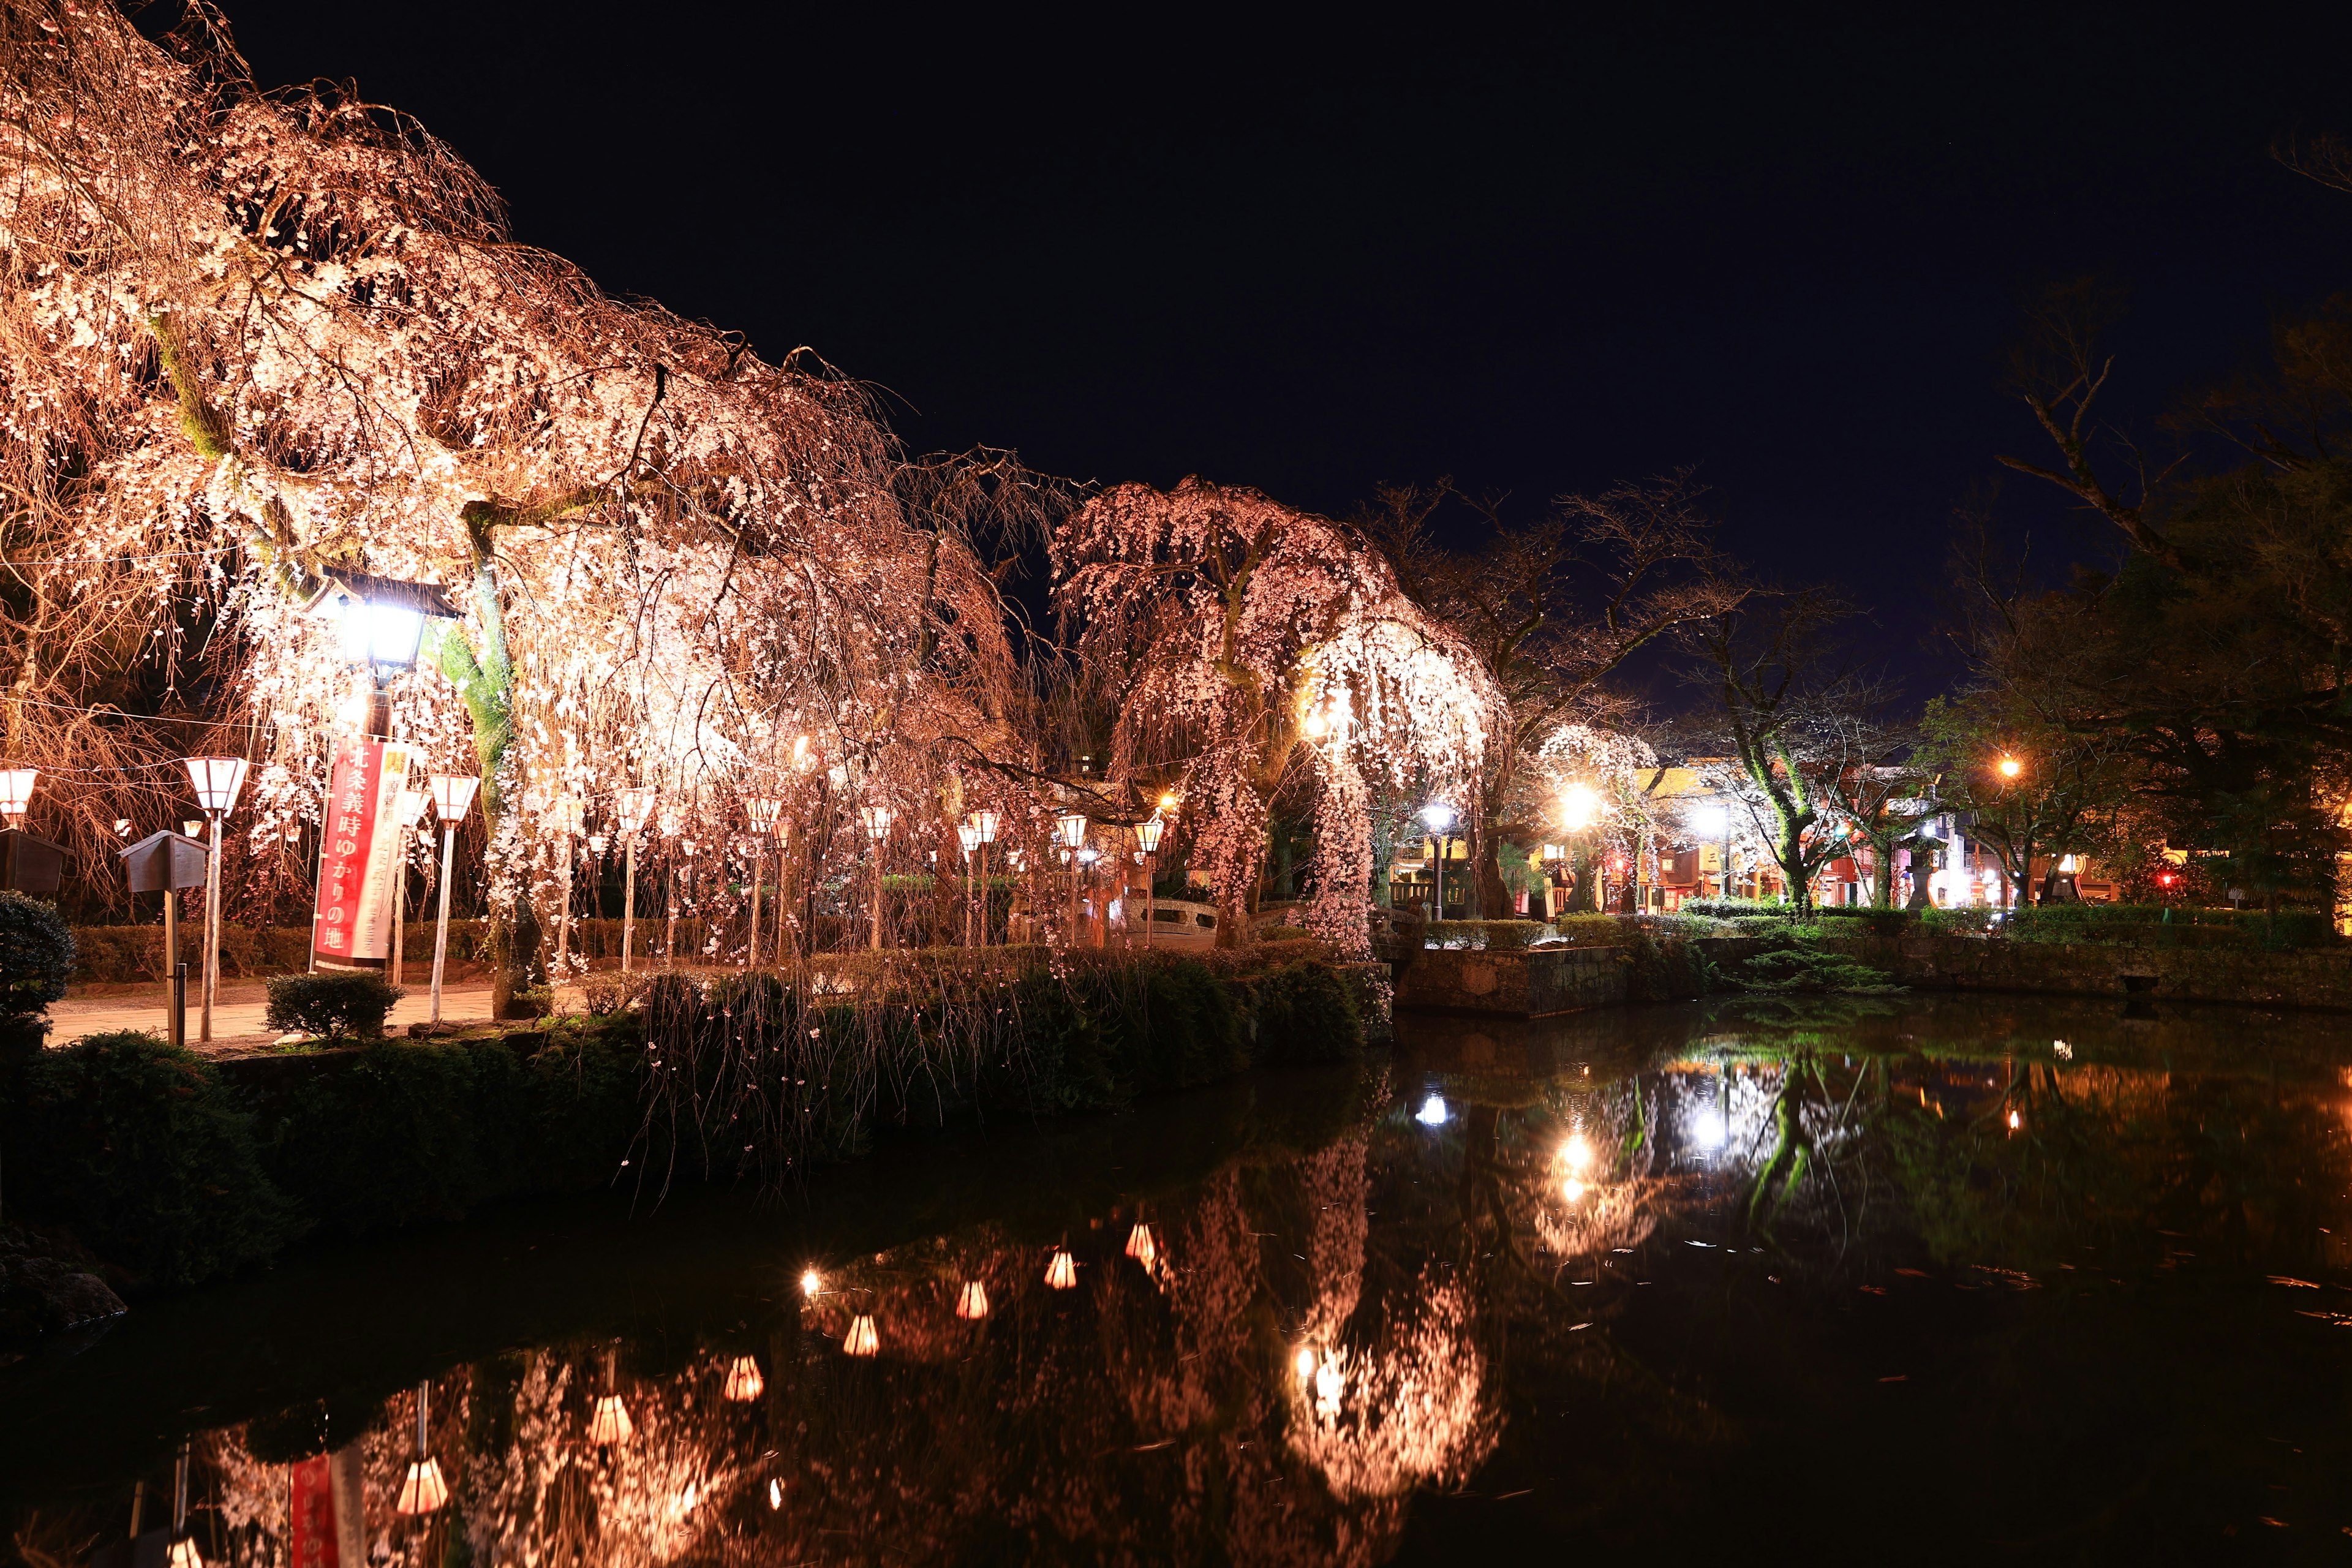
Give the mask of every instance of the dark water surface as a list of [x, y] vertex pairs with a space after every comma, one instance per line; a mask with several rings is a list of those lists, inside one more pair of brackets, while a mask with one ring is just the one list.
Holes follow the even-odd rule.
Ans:
[[[77, 1564], [126, 1534], [140, 1480], [149, 1528], [167, 1521], [173, 1453], [189, 1442], [193, 1538], [209, 1564], [288, 1564], [289, 1461], [337, 1447], [364, 1479], [368, 1555], [379, 1564], [1545, 1562], [1601, 1551], [1701, 1549], [1755, 1561], [2352, 1561], [2352, 1022], [2321, 1016], [2003, 998], [1908, 998], [1775, 1008], [1727, 1004], [1602, 1012], [1531, 1026], [1407, 1020], [1398, 1053], [1360, 1073], [1268, 1074], [1118, 1117], [890, 1145], [782, 1205], [695, 1189], [634, 1217], [611, 1200], [510, 1208], [464, 1227], [320, 1249], [226, 1287], [139, 1308], [102, 1335], [0, 1367], [0, 1523], [26, 1562]], [[395, 1512], [425, 1380], [448, 1505], [423, 1518]]]

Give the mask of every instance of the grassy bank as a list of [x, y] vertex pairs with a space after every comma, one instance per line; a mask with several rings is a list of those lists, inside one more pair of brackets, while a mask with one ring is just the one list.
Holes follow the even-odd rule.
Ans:
[[1034, 1117], [1118, 1108], [1142, 1096], [1207, 1083], [1256, 1066], [1360, 1056], [1364, 1034], [1355, 987], [1312, 943], [1283, 943], [1244, 956], [1052, 955], [1037, 950], [995, 950], [991, 956], [899, 954], [814, 976], [660, 977], [632, 1006], [602, 1016], [545, 1020], [534, 1026], [215, 1062], [138, 1033], [99, 1037], [16, 1060], [0, 1110], [0, 1153], [10, 1214], [89, 1247], [125, 1290], [190, 1286], [267, 1259], [297, 1240], [454, 1219], [502, 1197], [613, 1186], [652, 1199], [671, 1181], [746, 1181], [781, 1189], [808, 1167], [864, 1153], [879, 1130], [981, 1116]]

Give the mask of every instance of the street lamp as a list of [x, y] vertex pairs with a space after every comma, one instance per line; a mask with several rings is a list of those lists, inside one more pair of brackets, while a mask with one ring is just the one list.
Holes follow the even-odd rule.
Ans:
[[1155, 893], [1157, 850], [1165, 827], [1163, 820], [1157, 816], [1138, 826], [1136, 830], [1137, 841], [1146, 879], [1145, 945], [1149, 949], [1153, 940], [1153, 903]]
[[621, 967], [624, 974], [631, 970], [633, 950], [636, 842], [652, 812], [656, 793], [652, 787], [641, 785], [624, 788], [618, 794], [618, 813], [625, 841], [625, 907]]
[[581, 832], [584, 823], [585, 802], [583, 797], [567, 794], [556, 799], [554, 816], [562, 847], [562, 903], [560, 915], [556, 971], [559, 978], [569, 978], [569, 940], [572, 919], [572, 905], [574, 889], [573, 837]]
[[875, 888], [872, 920], [871, 948], [876, 952], [881, 950], [884, 894], [882, 845], [888, 833], [893, 813], [887, 807], [876, 804], [859, 807], [859, 818], [875, 847]]
[[2012, 756], [2003, 756], [1997, 764], [1998, 770], [2004, 780], [2015, 780], [2021, 773], [2023, 765], [2020, 760]]
[[395, 817], [404, 835], [396, 858], [395, 881], [395, 916], [392, 936], [392, 981], [396, 985], [403, 984], [404, 976], [404, 950], [405, 900], [408, 876], [410, 844], [404, 835], [416, 826], [432, 797], [427, 791], [404, 787], [396, 796]]
[[966, 875], [965, 946], [969, 948], [974, 945], [972, 938], [974, 921], [973, 901], [973, 858], [979, 847], [978, 829], [970, 824], [959, 824], [955, 831], [965, 866]]
[[1713, 840], [1718, 843], [1720, 858], [1719, 873], [1721, 897], [1730, 893], [1730, 871], [1729, 817], [1727, 809], [1719, 804], [1699, 806], [1691, 816], [1692, 826], [1702, 840]]
[[430, 1025], [437, 1026], [440, 1021], [451, 897], [452, 868], [456, 831], [468, 812], [480, 781], [471, 776], [430, 775], [427, 786], [443, 835], [436, 931], [431, 986]]
[[366, 734], [381, 738], [389, 730], [387, 683], [415, 667], [427, 619], [456, 620], [459, 615], [443, 589], [435, 585], [356, 574], [329, 576], [323, 588], [304, 606], [308, 615], [336, 625], [345, 663], [371, 671], [373, 679], [366, 708]]
[[200, 1040], [209, 1042], [212, 1037], [213, 1014], [219, 974], [223, 824], [240, 793], [249, 765], [244, 758], [184, 758], [184, 764], [209, 826], [208, 882], [206, 890]]
[[1457, 819], [1455, 809], [1444, 802], [1433, 802], [1420, 810], [1419, 818], [1432, 833], [1435, 853], [1432, 858], [1434, 868], [1433, 905], [1432, 919], [1442, 921], [1444, 918], [1444, 884], [1445, 853], [1452, 827]]
[[988, 879], [989, 849], [998, 837], [999, 816], [994, 811], [982, 810], [973, 815], [971, 821], [980, 848], [979, 859], [980, 904], [978, 913], [978, 945], [983, 947], [990, 945], [992, 896]]
[[1068, 922], [1072, 945], [1076, 942], [1080, 920], [1080, 871], [1076, 854], [1087, 838], [1088, 819], [1083, 812], [1073, 810], [1059, 815], [1055, 821], [1055, 837], [1070, 866], [1070, 878], [1068, 905]]
[[756, 967], [758, 961], [759, 933], [761, 919], [761, 880], [764, 866], [764, 837], [772, 831], [780, 819], [783, 803], [778, 796], [754, 795], [745, 798], [745, 809], [755, 832], [751, 848], [753, 862], [753, 887], [746, 967]]
[[0, 816], [5, 816], [10, 829], [23, 831], [30, 802], [40, 772], [37, 767], [12, 767], [0, 769]]

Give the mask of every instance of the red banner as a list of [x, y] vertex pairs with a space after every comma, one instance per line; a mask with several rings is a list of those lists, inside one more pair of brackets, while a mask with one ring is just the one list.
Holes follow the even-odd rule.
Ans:
[[339, 1542], [327, 1457], [320, 1456], [291, 1465], [290, 1510], [290, 1568], [340, 1568]]
[[394, 802], [407, 780], [407, 746], [366, 739], [343, 742], [334, 761], [325, 814], [314, 926], [313, 959], [322, 968], [383, 968], [388, 961], [395, 878], [401, 868], [401, 834]]

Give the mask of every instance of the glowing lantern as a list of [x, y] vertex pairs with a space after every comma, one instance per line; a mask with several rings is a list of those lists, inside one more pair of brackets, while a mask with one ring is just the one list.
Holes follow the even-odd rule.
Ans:
[[1157, 816], [1136, 826], [1136, 835], [1139, 850], [1145, 855], [1155, 854], [1164, 830], [1165, 823]]
[[1592, 1158], [1591, 1145], [1583, 1133], [1570, 1134], [1562, 1151], [1562, 1161], [1571, 1170], [1580, 1171], [1589, 1166]]
[[167, 1560], [167, 1568], [203, 1568], [204, 1560], [192, 1538], [182, 1536], [171, 1542]]
[[438, 1510], [447, 1501], [447, 1489], [436, 1458], [430, 1453], [428, 1419], [430, 1382], [418, 1384], [416, 1398], [417, 1402], [416, 1458], [409, 1464], [395, 1502], [395, 1511], [404, 1515], [422, 1515]]
[[1057, 816], [1055, 820], [1056, 836], [1063, 847], [1075, 851], [1084, 844], [1087, 833], [1088, 820], [1084, 813], [1069, 812]]
[[2012, 1131], [2021, 1128], [2021, 1115], [2017, 1110], [2012, 1110], [2008, 1112], [2007, 1121], [2008, 1127]]
[[1137, 1260], [1148, 1272], [1153, 1268], [1159, 1256], [1159, 1249], [1150, 1224], [1138, 1221], [1132, 1229], [1125, 1247], [1126, 1255]]
[[625, 788], [618, 792], [618, 812], [624, 832], [634, 835], [644, 827], [652, 813], [656, 793], [653, 787], [641, 785]]
[[1449, 1113], [1448, 1108], [1442, 1096], [1433, 1093], [1427, 1096], [1415, 1115], [1415, 1119], [1425, 1126], [1433, 1127], [1444, 1125], [1448, 1119]]
[[991, 811], [980, 811], [973, 816], [972, 822], [980, 843], [983, 845], [993, 843], [998, 836], [999, 815]]
[[1580, 782], [1570, 784], [1561, 795], [1561, 811], [1563, 823], [1571, 833], [1580, 832], [1590, 825], [1600, 810], [1599, 797], [1590, 785]]
[[767, 1491], [769, 1505], [772, 1510], [780, 1510], [782, 1502], [782, 1489], [779, 1480], [772, 1478], [769, 1483]]
[[555, 801], [555, 818], [559, 828], [568, 836], [580, 834], [584, 824], [585, 801], [583, 797], [573, 795], [564, 795]]
[[2005, 779], [2016, 779], [2021, 772], [2022, 764], [2017, 758], [2005, 756], [1999, 761], [1998, 767], [1999, 771]]
[[859, 808], [860, 819], [870, 838], [878, 841], [887, 837], [892, 819], [892, 812], [886, 806], [869, 805]]
[[763, 833], [772, 831], [779, 818], [783, 803], [777, 797], [762, 795], [747, 796], [744, 804], [747, 814], [754, 828]]
[[609, 1394], [596, 1399], [588, 1433], [591, 1441], [600, 1446], [618, 1446], [626, 1444], [633, 1435], [634, 1426], [622, 1400], [617, 1394]]
[[800, 1280], [800, 1287], [804, 1296], [813, 1297], [822, 1291], [822, 1280], [820, 1275], [814, 1268], [804, 1271]]
[[1045, 1276], [1045, 1284], [1054, 1289], [1064, 1289], [1072, 1288], [1076, 1285], [1075, 1260], [1066, 1248], [1057, 1248], [1053, 1257]]
[[1301, 1347], [1295, 1355], [1294, 1365], [1298, 1379], [1303, 1384], [1311, 1378], [1316, 1369], [1316, 1357], [1311, 1348]]
[[955, 1310], [957, 1317], [969, 1321], [976, 1321], [986, 1317], [990, 1309], [987, 1292], [982, 1280], [967, 1280], [962, 1286]]
[[956, 830], [957, 837], [963, 856], [968, 861], [976, 851], [980, 842], [976, 829], [967, 824], [959, 826]]
[[861, 1314], [855, 1317], [845, 1338], [844, 1348], [845, 1353], [853, 1356], [870, 1357], [877, 1355], [879, 1348], [878, 1334], [874, 1318], [870, 1315]]
[[1565, 1200], [1572, 1204], [1580, 1200], [1587, 1190], [1586, 1184], [1581, 1180], [1571, 1177], [1564, 1182], [1562, 1190]]
[[760, 1398], [764, 1390], [764, 1378], [755, 1358], [748, 1354], [734, 1359], [728, 1371], [722, 1391], [723, 1399], [736, 1403], [751, 1403]]

